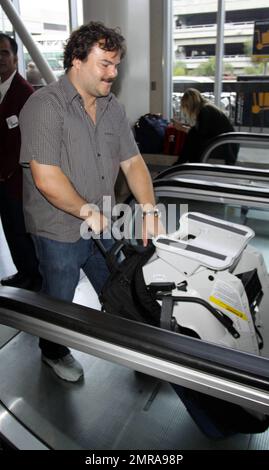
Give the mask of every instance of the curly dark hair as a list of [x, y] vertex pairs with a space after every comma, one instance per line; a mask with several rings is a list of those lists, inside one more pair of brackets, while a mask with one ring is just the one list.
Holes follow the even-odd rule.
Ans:
[[71, 68], [73, 59], [77, 58], [82, 61], [87, 59], [88, 55], [96, 43], [101, 48], [106, 51], [115, 51], [120, 52], [121, 59], [125, 54], [126, 50], [124, 37], [120, 33], [119, 28], [112, 29], [106, 27], [102, 22], [90, 22], [89, 24], [83, 25], [78, 29], [72, 32], [72, 33], [66, 44], [64, 51], [64, 68], [67, 70]]

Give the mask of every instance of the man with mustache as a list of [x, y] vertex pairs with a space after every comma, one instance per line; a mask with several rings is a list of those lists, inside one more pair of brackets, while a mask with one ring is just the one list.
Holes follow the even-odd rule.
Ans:
[[[114, 186], [119, 169], [125, 174], [129, 186], [144, 212], [148, 234], [157, 234], [160, 229], [160, 223], [156, 222], [156, 214], [154, 194], [150, 176], [136, 144], [123, 107], [111, 92], [111, 87], [118, 74], [117, 70], [125, 51], [124, 39], [117, 30], [107, 28], [102, 23], [90, 22], [72, 33], [64, 51], [64, 66], [66, 73], [60, 80], [36, 92], [23, 109], [20, 118], [22, 137], [21, 163], [24, 167], [24, 207], [27, 229], [32, 235], [36, 248], [44, 281], [42, 291], [57, 298], [72, 301], [82, 268], [98, 294], [109, 273], [104, 259], [91, 238], [86, 239], [80, 236], [81, 222], [86, 221], [90, 230], [96, 234], [101, 234], [107, 229], [108, 221], [102, 210], [103, 196], [111, 196], [113, 206], [115, 201]], [[40, 339], [43, 361], [50, 365], [60, 378], [73, 382], [78, 381], [83, 374], [82, 366], [72, 357], [68, 348]], [[104, 238], [103, 242], [107, 249], [111, 246], [112, 241]]]

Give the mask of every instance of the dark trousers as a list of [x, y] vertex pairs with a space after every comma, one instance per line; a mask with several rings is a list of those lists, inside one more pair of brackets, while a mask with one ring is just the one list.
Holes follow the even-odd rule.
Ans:
[[[43, 281], [42, 288], [42, 292], [55, 298], [72, 302], [77, 284], [78, 284], [80, 276], [80, 269], [82, 269], [92, 284], [98, 295], [109, 275], [109, 271], [104, 257], [92, 239], [86, 240], [80, 239], [76, 242], [71, 243], [55, 241], [39, 236], [33, 236], [34, 241], [39, 261], [39, 268]], [[39, 345], [43, 354], [50, 359], [58, 359], [65, 356], [69, 353], [69, 349], [66, 347], [41, 338], [40, 339]], [[112, 239], [103, 239], [103, 244], [106, 250], [110, 249], [114, 242]]]
[[0, 182], [0, 215], [4, 232], [14, 265], [16, 266], [18, 272], [28, 277], [34, 278], [38, 272], [38, 263], [33, 242], [30, 235], [26, 231], [23, 212], [22, 200], [12, 195], [9, 190], [7, 183], [3, 182]]

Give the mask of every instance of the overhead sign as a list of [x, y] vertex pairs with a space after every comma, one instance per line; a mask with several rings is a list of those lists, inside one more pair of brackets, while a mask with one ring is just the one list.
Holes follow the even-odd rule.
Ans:
[[252, 54], [258, 57], [269, 58], [269, 19], [267, 20], [259, 21], [255, 21], [254, 27], [253, 48]]
[[[269, 76], [262, 75], [262, 76], [256, 75], [258, 76], [238, 76], [238, 81], [245, 82], [256, 80], [254, 89], [248, 91], [244, 91], [237, 93], [236, 108], [236, 120], [235, 118], [236, 125], [265, 128], [263, 127], [269, 127]], [[268, 89], [259, 89], [259, 83], [264, 82], [268, 83]]]

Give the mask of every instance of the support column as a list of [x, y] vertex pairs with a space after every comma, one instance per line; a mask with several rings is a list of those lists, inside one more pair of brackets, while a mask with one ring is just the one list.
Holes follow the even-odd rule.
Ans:
[[84, 23], [91, 21], [102, 21], [106, 26], [114, 28], [118, 26], [126, 40], [127, 48], [127, 54], [120, 66], [118, 78], [113, 86], [113, 91], [124, 105], [126, 109], [126, 113], [132, 124], [142, 115], [149, 112], [150, 108], [149, 100], [150, 88], [150, 49], [149, 12], [149, 0], [97, 0], [84, 0], [83, 4], [84, 16]]
[[150, 106], [151, 112], [156, 114], [160, 113], [169, 120], [172, 115], [172, 92], [173, 88], [172, 77], [173, 73], [172, 58], [172, 43], [173, 37], [172, 14], [172, 0], [150, 0], [150, 79], [151, 83], [150, 94]]
[[78, 23], [78, 17], [77, 4], [77, 0], [68, 0], [69, 14], [69, 20], [70, 32], [78, 28], [79, 24]]
[[216, 107], [220, 107], [221, 100], [222, 84], [223, 68], [224, 46], [224, 35], [225, 13], [225, 0], [218, 0], [217, 23], [217, 31], [216, 54], [216, 60], [215, 83], [214, 90], [215, 100]]

